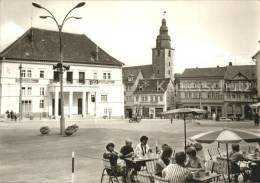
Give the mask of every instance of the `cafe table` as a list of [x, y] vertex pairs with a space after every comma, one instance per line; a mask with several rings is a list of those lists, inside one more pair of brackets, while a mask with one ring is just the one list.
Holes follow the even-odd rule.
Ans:
[[254, 154], [247, 154], [245, 157], [249, 160], [256, 163], [260, 163], [260, 157], [258, 156], [254, 156]]
[[[156, 160], [158, 159], [158, 155], [156, 154], [146, 154], [145, 156], [133, 157], [126, 158], [123, 160], [135, 163], [144, 162], [146, 162]], [[128, 174], [127, 179], [129, 183], [131, 182], [131, 174], [133, 170], [132, 168], [130, 169], [128, 169]]]
[[217, 178], [222, 175], [215, 173], [209, 173], [208, 175], [204, 174], [201, 174], [197, 176], [194, 174], [193, 173], [193, 177], [190, 182], [212, 182], [212, 180]]

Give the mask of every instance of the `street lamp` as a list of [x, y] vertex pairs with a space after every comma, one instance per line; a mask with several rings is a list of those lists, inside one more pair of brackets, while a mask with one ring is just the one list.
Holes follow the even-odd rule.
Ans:
[[62, 43], [62, 39], [61, 34], [64, 23], [68, 20], [72, 18], [77, 19], [81, 19], [81, 17], [73, 17], [75, 16], [68, 17], [68, 16], [74, 9], [79, 8], [85, 5], [85, 2], [82, 2], [78, 4], [67, 13], [62, 22], [62, 24], [59, 24], [53, 14], [47, 9], [36, 3], [32, 3], [32, 4], [34, 7], [46, 10], [50, 15], [51, 16], [41, 16], [39, 17], [43, 19], [50, 18], [54, 20], [58, 28], [59, 32], [59, 37], [60, 55], [60, 61], [57, 65], [53, 66], [53, 69], [57, 69], [59, 71], [60, 75], [60, 83], [61, 101], [61, 110], [60, 127], [60, 132], [63, 136], [64, 134], [65, 125], [64, 110], [64, 104], [63, 85], [63, 72], [69, 69], [69, 66], [67, 66], [63, 65], [63, 60]]

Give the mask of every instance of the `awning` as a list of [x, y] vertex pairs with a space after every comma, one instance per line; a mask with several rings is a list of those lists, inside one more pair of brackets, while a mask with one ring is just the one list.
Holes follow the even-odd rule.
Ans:
[[250, 105], [251, 108], [256, 108], [260, 107], [260, 102]]

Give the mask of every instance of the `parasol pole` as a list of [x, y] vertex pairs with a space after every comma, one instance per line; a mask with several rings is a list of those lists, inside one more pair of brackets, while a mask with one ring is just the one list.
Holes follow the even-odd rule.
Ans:
[[185, 151], [184, 149], [186, 155], [186, 127], [185, 114], [184, 115], [184, 133], [185, 147]]
[[227, 163], [228, 177], [228, 182], [230, 182], [230, 174], [229, 161], [228, 148], [228, 143], [226, 143], [227, 157]]

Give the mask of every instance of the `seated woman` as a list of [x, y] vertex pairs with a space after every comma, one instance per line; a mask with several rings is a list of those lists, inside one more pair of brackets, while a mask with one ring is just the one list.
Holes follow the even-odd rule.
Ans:
[[106, 146], [107, 152], [104, 153], [103, 156], [104, 159], [109, 159], [111, 166], [111, 172], [106, 172], [110, 175], [111, 174], [119, 176], [123, 176], [123, 182], [126, 182], [127, 171], [126, 167], [122, 167], [117, 164], [118, 157], [122, 156], [121, 155], [120, 153], [114, 150], [115, 145], [112, 143], [108, 143]]
[[199, 143], [195, 143], [194, 145], [196, 152], [196, 156], [200, 158], [204, 164], [206, 162], [205, 159], [205, 155], [203, 150], [203, 146]]
[[186, 161], [185, 166], [186, 167], [191, 170], [194, 171], [201, 171], [205, 170], [205, 166], [201, 159], [200, 158], [196, 156], [196, 149], [193, 147], [189, 147], [191, 148], [188, 148], [186, 152], [188, 156], [188, 160]]
[[164, 147], [161, 157], [157, 160], [155, 168], [155, 175], [160, 176], [162, 176], [162, 170], [168, 166], [169, 165], [171, 156], [173, 151], [171, 147], [167, 146], [165, 147]]

